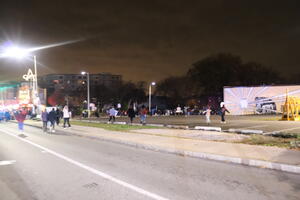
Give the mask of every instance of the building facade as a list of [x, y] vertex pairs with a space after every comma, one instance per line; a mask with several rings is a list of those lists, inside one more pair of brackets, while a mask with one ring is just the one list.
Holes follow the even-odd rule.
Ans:
[[[66, 89], [74, 91], [84, 86], [87, 82], [87, 75], [75, 74], [50, 74], [39, 77], [39, 86], [43, 88], [50, 89], [58, 90], [62, 89]], [[122, 80], [122, 76], [120, 75], [115, 75], [108, 73], [100, 73], [96, 74], [91, 74], [89, 75], [90, 81], [90, 85], [91, 87], [103, 85], [107, 87], [113, 86], [113, 85], [121, 82]]]

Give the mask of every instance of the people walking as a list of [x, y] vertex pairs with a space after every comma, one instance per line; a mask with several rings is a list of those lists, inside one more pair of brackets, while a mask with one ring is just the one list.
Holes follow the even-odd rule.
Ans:
[[58, 107], [56, 110], [56, 123], [58, 127], [60, 123], [60, 119], [62, 118], [62, 113], [60, 109]]
[[207, 108], [204, 112], [206, 117], [206, 123], [209, 125], [211, 122], [210, 118], [211, 114], [211, 111], [210, 106], [207, 106]]
[[133, 121], [133, 120], [135, 116], [135, 112], [132, 105], [131, 105], [127, 111], [127, 114], [130, 119], [130, 122], [132, 125]]
[[68, 127], [71, 127], [70, 123], [71, 111], [70, 113], [69, 109], [67, 105], [65, 107], [64, 105], [63, 111], [63, 115], [64, 123], [63, 127], [66, 128], [66, 122], [68, 125]]
[[141, 124], [144, 124], [142, 125], [146, 124], [146, 122], [147, 110], [145, 106], [143, 105], [141, 108], [140, 113], [139, 111], [140, 116], [140, 120]]
[[5, 121], [10, 121], [11, 120], [11, 116], [9, 111], [7, 110], [6, 109], [4, 116], [5, 114]]
[[116, 112], [117, 112], [113, 106], [109, 109], [108, 115], [109, 113], [109, 119], [108, 123], [112, 122], [113, 124], [115, 121]]
[[53, 109], [49, 112], [48, 116], [48, 120], [50, 123], [50, 132], [53, 132], [54, 134], [55, 130], [56, 116], [56, 112], [54, 108], [51, 108]]
[[48, 118], [48, 114], [46, 110], [47, 109], [44, 109], [41, 114], [41, 118], [43, 125], [43, 132], [47, 132], [47, 128]]
[[24, 128], [24, 123], [27, 113], [25, 109], [21, 109], [15, 113], [15, 118], [18, 122], [18, 128], [21, 132], [22, 131], [24, 130], [23, 126]]
[[228, 113], [230, 113], [226, 108], [224, 104], [223, 103], [221, 110], [221, 123], [226, 123], [225, 118], [226, 111]]

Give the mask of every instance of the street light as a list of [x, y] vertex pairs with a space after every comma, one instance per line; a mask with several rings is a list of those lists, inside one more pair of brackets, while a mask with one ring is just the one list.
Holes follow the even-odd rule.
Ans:
[[[1, 57], [7, 57], [19, 59], [24, 59], [22, 58], [28, 57], [30, 56], [30, 52], [32, 52], [32, 49], [27, 49], [16, 46], [11, 46], [7, 48], [6, 48], [2, 54], [1, 53]], [[35, 98], [39, 97], [38, 96], [38, 91], [37, 74], [37, 66], [36, 55], [32, 55], [34, 64], [34, 73], [33, 77], [27, 77], [29, 78], [27, 79], [32, 78], [33, 83], [32, 88], [33, 89]]]
[[82, 71], [81, 74], [83, 75], [87, 75], [87, 103], [88, 115], [88, 119], [90, 116], [90, 85], [89, 87], [90, 83], [89, 78], [89, 73], [84, 71]]
[[157, 84], [155, 82], [151, 82], [149, 85], [149, 107], [150, 115], [152, 115], [151, 108], [151, 92], [152, 86], [155, 86]]

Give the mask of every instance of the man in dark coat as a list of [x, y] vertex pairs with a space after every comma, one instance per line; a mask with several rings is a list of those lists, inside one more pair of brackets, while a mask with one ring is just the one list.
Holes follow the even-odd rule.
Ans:
[[54, 108], [51, 108], [53, 109], [49, 112], [48, 117], [48, 119], [50, 122], [51, 123], [50, 128], [50, 132], [55, 132], [55, 124], [57, 117], [56, 112]]
[[130, 106], [127, 112], [127, 114], [130, 119], [130, 120], [131, 125], [135, 116], [135, 112], [132, 106]]

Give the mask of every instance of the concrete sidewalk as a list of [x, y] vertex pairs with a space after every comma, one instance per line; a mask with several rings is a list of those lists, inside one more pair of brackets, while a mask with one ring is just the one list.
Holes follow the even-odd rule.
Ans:
[[[94, 139], [99, 139], [128, 145], [141, 148], [162, 152], [178, 154], [178, 155], [209, 159], [234, 163], [258, 167], [273, 169], [290, 172], [300, 173], [300, 151], [284, 149], [284, 148], [261, 146], [249, 145], [245, 144], [229, 143], [206, 140], [202, 140], [198, 138], [190, 138], [176, 137], [181, 134], [188, 135], [195, 135], [195, 130], [154, 129], [150, 129], [138, 130], [127, 132], [108, 131], [103, 129], [90, 127], [78, 126], [72, 126], [71, 128], [65, 129], [61, 127], [57, 127], [57, 130], [84, 137], [88, 137]], [[41, 128], [41, 122], [27, 120], [24, 124]], [[213, 135], [217, 133], [209, 131], [196, 131], [200, 135]], [[218, 132], [219, 136], [223, 138], [222, 134], [227, 134]]]

